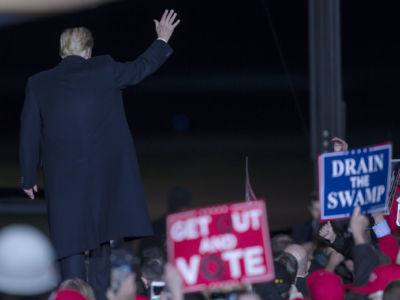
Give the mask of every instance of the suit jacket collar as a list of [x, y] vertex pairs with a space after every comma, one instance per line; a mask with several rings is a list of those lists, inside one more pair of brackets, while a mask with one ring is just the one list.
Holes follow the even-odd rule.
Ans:
[[87, 60], [84, 58], [80, 56], [76, 55], [70, 55], [65, 57], [61, 60], [60, 65], [69, 65], [82, 64], [86, 62]]

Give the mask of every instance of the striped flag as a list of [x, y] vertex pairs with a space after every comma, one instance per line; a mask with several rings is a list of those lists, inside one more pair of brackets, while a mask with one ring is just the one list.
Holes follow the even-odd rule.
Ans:
[[248, 168], [248, 158], [246, 155], [245, 162], [246, 174], [245, 191], [245, 200], [248, 201], [253, 201], [257, 199], [254, 193], [250, 183]]

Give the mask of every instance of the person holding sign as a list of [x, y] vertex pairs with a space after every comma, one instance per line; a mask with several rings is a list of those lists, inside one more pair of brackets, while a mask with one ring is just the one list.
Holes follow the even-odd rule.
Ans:
[[321, 200], [321, 220], [329, 220], [346, 218], [350, 217], [355, 206], [360, 206], [363, 212], [367, 212], [371, 213], [386, 210], [388, 203], [388, 197], [390, 188], [391, 158], [392, 148], [390, 143], [386, 143], [362, 148], [343, 151], [347, 149], [347, 145], [342, 139], [334, 138], [334, 150], [341, 150], [327, 153], [322, 153], [319, 157], [319, 197]]

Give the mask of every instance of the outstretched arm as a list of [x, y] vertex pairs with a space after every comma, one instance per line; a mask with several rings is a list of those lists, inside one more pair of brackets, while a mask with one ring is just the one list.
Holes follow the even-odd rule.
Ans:
[[155, 28], [158, 38], [147, 50], [134, 61], [123, 63], [118, 62], [113, 64], [113, 71], [117, 86], [121, 89], [127, 86], [136, 84], [157, 70], [173, 52], [171, 47], [167, 44], [175, 28], [180, 22], [180, 20], [175, 21], [177, 14], [172, 10], [166, 10], [160, 20], [154, 20], [155, 24]]

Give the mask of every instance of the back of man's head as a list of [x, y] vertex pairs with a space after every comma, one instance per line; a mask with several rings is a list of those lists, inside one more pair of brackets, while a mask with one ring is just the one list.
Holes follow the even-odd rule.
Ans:
[[394, 280], [387, 285], [384, 291], [383, 298], [383, 300], [396, 300], [400, 299], [400, 280]]
[[95, 300], [94, 292], [92, 288], [88, 283], [83, 280], [79, 278], [69, 278], [60, 283], [59, 289], [61, 290], [64, 289], [75, 290], [81, 293], [86, 299], [91, 300]]
[[298, 244], [292, 244], [288, 246], [287, 246], [284, 251], [285, 252], [292, 254], [296, 259], [297, 260], [298, 268], [297, 276], [301, 275], [302, 276], [306, 275], [308, 271], [309, 266], [307, 253], [304, 247]]
[[82, 27], [75, 27], [73, 28], [68, 28], [64, 30], [60, 36], [60, 56], [63, 58], [70, 55], [74, 55], [85, 56], [86, 52], [91, 50], [93, 47], [93, 37], [89, 29]]

